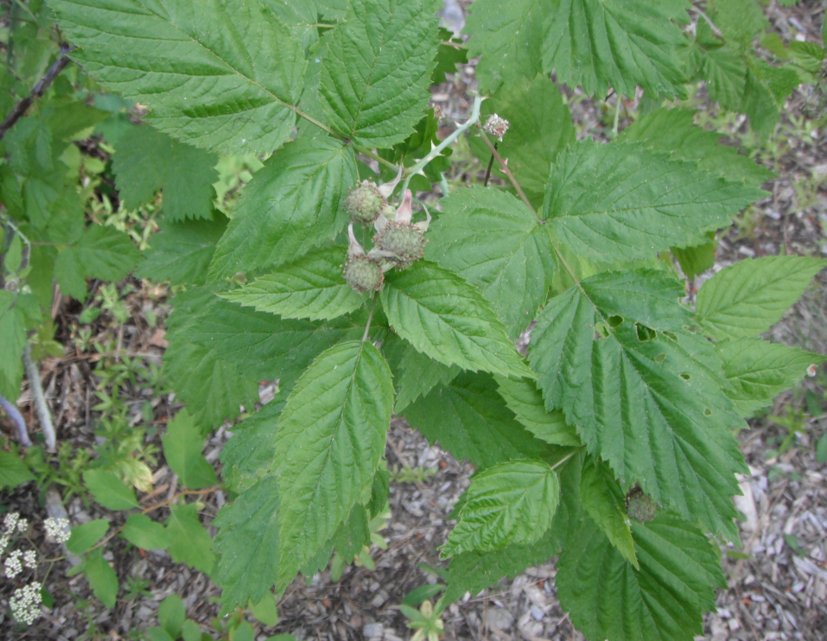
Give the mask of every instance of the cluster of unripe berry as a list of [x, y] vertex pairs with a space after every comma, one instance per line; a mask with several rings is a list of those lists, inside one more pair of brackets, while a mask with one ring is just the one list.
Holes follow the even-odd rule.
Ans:
[[[386, 271], [394, 268], [405, 269], [422, 257], [426, 240], [423, 233], [428, 229], [429, 216], [427, 222], [411, 223], [412, 213], [411, 205], [412, 197], [410, 190], [405, 191], [401, 204], [395, 209], [387, 200], [398, 181], [378, 187], [367, 179], [351, 190], [344, 203], [345, 209], [350, 216], [348, 260], [344, 267], [344, 278], [352, 288], [360, 293], [381, 289]], [[354, 236], [353, 223], [374, 226], [376, 233], [373, 238], [374, 246], [367, 254]]]

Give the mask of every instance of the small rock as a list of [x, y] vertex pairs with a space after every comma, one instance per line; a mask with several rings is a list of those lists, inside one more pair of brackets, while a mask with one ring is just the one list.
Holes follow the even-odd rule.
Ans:
[[537, 621], [541, 621], [544, 618], [545, 614], [542, 609], [541, 609], [536, 606], [532, 605], [530, 609], [531, 616]]
[[371, 623], [365, 625], [363, 629], [363, 633], [366, 638], [378, 638], [382, 637], [384, 632], [384, 628], [383, 624], [379, 623]]
[[493, 629], [503, 631], [507, 630], [513, 625], [514, 619], [513, 615], [508, 611], [502, 608], [491, 608], [485, 612], [484, 619], [486, 625]]

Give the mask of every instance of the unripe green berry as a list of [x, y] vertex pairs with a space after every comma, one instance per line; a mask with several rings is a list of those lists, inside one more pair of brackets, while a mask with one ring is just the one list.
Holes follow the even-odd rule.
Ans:
[[368, 291], [381, 289], [384, 279], [384, 275], [380, 265], [375, 261], [365, 256], [351, 256], [345, 265], [343, 275], [348, 284], [356, 291], [360, 293], [364, 293]]
[[626, 497], [626, 501], [627, 513], [629, 517], [637, 521], [642, 522], [650, 521], [655, 518], [657, 511], [657, 506], [653, 499], [642, 491], [640, 487], [636, 485], [629, 492]]
[[423, 256], [423, 248], [427, 242], [422, 232], [413, 225], [406, 223], [389, 222], [380, 234], [376, 235], [374, 239], [375, 245], [381, 250], [392, 254], [397, 262], [400, 269], [404, 269]]
[[358, 186], [350, 191], [344, 203], [345, 209], [351, 218], [352, 222], [370, 224], [377, 218], [387, 204], [386, 200], [381, 194], [375, 184], [366, 180]]

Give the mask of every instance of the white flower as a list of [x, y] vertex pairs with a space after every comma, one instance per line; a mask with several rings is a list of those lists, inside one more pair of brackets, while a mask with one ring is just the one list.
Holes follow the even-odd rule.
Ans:
[[5, 562], [5, 573], [6, 577], [11, 579], [18, 575], [22, 570], [20, 558], [22, 554], [19, 550], [15, 550], [10, 553]]
[[509, 127], [509, 121], [506, 120], [500, 117], [496, 114], [494, 114], [489, 117], [484, 126], [485, 131], [490, 135], [497, 137], [499, 141], [502, 141], [504, 135], [507, 131]]
[[33, 550], [28, 550], [23, 555], [23, 562], [25, 566], [32, 569], [36, 568], [37, 564], [37, 553]]
[[31, 584], [17, 589], [10, 600], [10, 606], [15, 619], [30, 626], [40, 615], [40, 605], [42, 602], [41, 585], [38, 581]]
[[11, 533], [17, 526], [19, 519], [19, 513], [14, 512], [7, 514], [4, 520], [4, 528], [6, 532]]
[[70, 538], [70, 523], [68, 519], [64, 518], [49, 517], [44, 522], [47, 535], [53, 539], [58, 543], [65, 543]]
[[24, 518], [20, 519], [17, 525], [18, 532], [23, 533], [27, 532], [28, 526], [28, 520]]
[[9, 535], [3, 535], [0, 539], [0, 555], [1, 557], [3, 553], [8, 545], [10, 541], [10, 539]]

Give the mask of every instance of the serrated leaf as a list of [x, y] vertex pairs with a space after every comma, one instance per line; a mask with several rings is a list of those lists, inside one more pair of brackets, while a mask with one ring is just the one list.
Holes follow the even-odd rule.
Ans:
[[587, 457], [582, 469], [580, 488], [580, 495], [583, 507], [591, 518], [627, 562], [639, 570], [629, 521], [624, 504], [623, 495], [618, 484], [602, 462], [592, 457]]
[[249, 601], [257, 602], [272, 589], [278, 579], [279, 559], [279, 530], [277, 519], [280, 506], [277, 479], [273, 476], [265, 476], [254, 485], [240, 494], [232, 503], [223, 507], [214, 521], [218, 531], [216, 538], [216, 549], [220, 554], [217, 571], [218, 583], [223, 587], [222, 602], [225, 608], [230, 609], [245, 604]]
[[509, 339], [505, 329], [477, 290], [456, 275], [431, 263], [421, 261], [401, 272], [388, 272], [384, 286], [380, 293], [383, 308], [396, 333], [411, 343], [417, 350], [446, 365], [455, 365], [473, 371], [483, 370], [507, 376], [533, 376]]
[[703, 233], [730, 225], [730, 216], [763, 196], [763, 191], [715, 177], [689, 163], [674, 161], [637, 143], [602, 144], [581, 141], [560, 154], [549, 179], [542, 212], [548, 226], [577, 253], [600, 262], [648, 258], [673, 246], [688, 246], [707, 241]]
[[462, 40], [454, 37], [450, 30], [440, 27], [439, 32], [439, 37], [442, 42], [438, 46], [436, 57], [436, 65], [432, 73], [430, 81], [432, 85], [440, 84], [447, 81], [446, 74], [454, 74], [457, 70], [456, 65], [461, 64], [467, 64], [468, 60], [467, 51], [463, 45]]
[[355, 557], [362, 551], [363, 547], [370, 544], [370, 531], [368, 517], [365, 508], [357, 503], [352, 509], [346, 521], [340, 524], [333, 536], [332, 540], [336, 550], [346, 563], [352, 563]]
[[385, 437], [392, 413], [393, 393], [390, 369], [379, 351], [369, 342], [350, 341], [336, 345], [322, 353], [299, 379], [283, 410], [275, 442], [276, 466], [281, 502], [279, 529], [283, 553], [280, 560], [278, 590], [291, 581], [300, 568], [335, 531], [370, 484], [384, 449]]
[[732, 111], [740, 111], [744, 100], [747, 78], [747, 69], [741, 58], [726, 47], [703, 50], [701, 55], [703, 62], [703, 75], [707, 80], [707, 84], [711, 100], [720, 104], [725, 109]]
[[105, 519], [96, 519], [72, 528], [70, 537], [66, 544], [67, 548], [72, 552], [76, 554], [80, 554], [88, 550], [100, 540], [106, 533], [109, 527], [109, 520]]
[[546, 298], [556, 266], [547, 232], [537, 215], [511, 194], [492, 189], [474, 188], [462, 190], [442, 201], [443, 213], [432, 225], [426, 250], [426, 258], [436, 261], [443, 267], [457, 274], [479, 289], [506, 326], [510, 337], [514, 340], [534, 317], [538, 308]]
[[22, 356], [25, 349], [27, 337], [24, 314], [16, 302], [16, 294], [4, 289], [0, 291], [0, 344], [3, 348], [0, 352], [0, 395], [10, 399], [16, 399], [19, 395], [23, 372]]
[[348, 217], [341, 206], [349, 189], [356, 181], [358, 173], [352, 148], [330, 138], [320, 137], [294, 140], [268, 159], [246, 187], [234, 211], [234, 216], [226, 233], [218, 244], [210, 269], [210, 278], [216, 280], [232, 276], [236, 273], [276, 266], [298, 257], [325, 242], [331, 241], [345, 226]]
[[[691, 247], [681, 248], [676, 247], [670, 248], [674, 257], [678, 261], [683, 272], [687, 279], [692, 280], [697, 276], [713, 268], [715, 263], [717, 244], [714, 239], [708, 242]], [[714, 237], [713, 231], [707, 234]]]
[[188, 219], [210, 219], [212, 215], [214, 191], [211, 184], [217, 180], [218, 175], [214, 168], [218, 161], [218, 156], [178, 141], [148, 126], [138, 126], [128, 130], [119, 140], [112, 166], [118, 191], [125, 208], [133, 210], [151, 201], [157, 191], [163, 189], [162, 210], [166, 219], [173, 222]]
[[154, 521], [144, 514], [131, 514], [127, 520], [123, 530], [120, 532], [120, 536], [139, 548], [146, 550], [162, 550], [167, 548], [170, 544], [170, 538], [163, 526], [159, 522]]
[[334, 30], [327, 44], [326, 55], [322, 62], [320, 93], [332, 127], [359, 146], [386, 148], [404, 140], [425, 112], [430, 98], [429, 86], [438, 44], [434, 0], [352, 0], [346, 18]]
[[738, 153], [736, 148], [720, 143], [721, 136], [717, 132], [708, 131], [693, 124], [695, 111], [689, 109], [675, 108], [660, 108], [639, 118], [619, 135], [617, 140], [623, 142], [642, 142], [657, 152], [671, 153], [672, 158], [697, 162], [699, 167], [732, 181], [742, 181], [748, 185], [757, 187], [762, 183], [773, 178], [774, 174], [747, 156]]
[[511, 544], [530, 544], [536, 542], [550, 527], [559, 499], [559, 482], [557, 476], [548, 464], [538, 461], [510, 461], [498, 464], [474, 475], [467, 491], [467, 500], [460, 511], [458, 523], [450, 533], [447, 544], [443, 547], [442, 556], [447, 557], [470, 551], [489, 551], [502, 549]]
[[56, 268], [59, 278], [59, 270], [62, 256], [69, 252], [73, 252], [82, 268], [82, 272], [85, 277], [111, 281], [116, 281], [126, 276], [139, 259], [140, 255], [128, 235], [111, 227], [94, 224], [84, 229], [76, 243], [65, 250], [58, 257]]
[[711, 0], [708, 4], [712, 19], [716, 26], [720, 29], [727, 41], [736, 42], [742, 50], [746, 50], [757, 34], [770, 26], [761, 6], [753, 0]]
[[117, 576], [112, 568], [107, 561], [103, 559], [102, 553], [102, 549], [94, 549], [87, 557], [83, 564], [83, 572], [87, 578], [94, 594], [107, 608], [111, 608], [115, 606], [119, 587]]
[[262, 276], [238, 289], [222, 294], [223, 298], [260, 311], [278, 314], [285, 318], [328, 320], [352, 312], [362, 306], [366, 297], [354, 291], [344, 279], [342, 273], [343, 264], [348, 260], [344, 248], [328, 248], [313, 252], [283, 266], [273, 273]]
[[558, 0], [546, 21], [542, 52], [543, 70], [548, 73], [555, 72], [559, 81], [572, 86], [581, 85], [588, 94], [605, 95], [610, 85], [621, 95], [634, 96], [638, 84], [649, 94], [669, 97], [682, 96], [683, 73], [677, 51], [684, 43], [684, 36], [678, 24], [688, 22], [688, 3], [683, 0]]
[[111, 510], [127, 510], [139, 506], [133, 489], [129, 487], [114, 473], [102, 470], [89, 470], [83, 473], [84, 484], [94, 497], [96, 501], [104, 507]]
[[212, 551], [213, 541], [208, 532], [200, 522], [197, 503], [190, 503], [181, 505], [172, 506], [170, 515], [166, 523], [166, 531], [170, 540], [168, 551], [174, 562], [179, 563], [183, 562], [195, 569], [207, 574], [211, 573], [215, 564], [215, 556]]
[[151, 248], [146, 252], [144, 261], [138, 267], [135, 272], [136, 278], [146, 278], [157, 281], [169, 280], [172, 285], [205, 285], [209, 265], [214, 254], [217, 243], [226, 230], [228, 221], [223, 215], [215, 214], [216, 219], [211, 221], [187, 221], [179, 223], [161, 222], [161, 233], [151, 236]]
[[704, 333], [715, 339], [750, 337], [766, 332], [800, 298], [815, 275], [827, 265], [827, 261], [807, 257], [787, 256], [771, 256], [744, 260], [722, 270], [706, 281], [697, 296], [696, 313]]
[[22, 459], [11, 452], [0, 452], [0, 488], [14, 488], [21, 484], [35, 479]]
[[436, 387], [450, 383], [461, 371], [459, 367], [444, 365], [415, 350], [410, 344], [404, 343], [405, 348], [400, 361], [399, 372], [396, 382], [397, 396], [394, 409], [395, 413], [402, 414], [409, 405], [420, 397], [426, 395]]
[[187, 0], [116, 0], [103, 7], [83, 0], [54, 0], [50, 3], [67, 38], [80, 47], [71, 56], [105, 87], [153, 109], [149, 121], [160, 130], [192, 144], [225, 153], [270, 152], [279, 147], [290, 134], [295, 122], [294, 108], [300, 96], [306, 63], [304, 53], [287, 27], [282, 25], [257, 0], [211, 0], [194, 5]]
[[702, 612], [714, 608], [714, 588], [726, 585], [720, 568], [719, 553], [706, 536], [689, 523], [671, 515], [662, 514], [648, 524], [633, 523], [632, 528], [640, 570], [635, 570], [612, 545], [608, 539], [590, 519], [585, 519], [580, 533], [564, 550], [558, 562], [557, 587], [561, 604], [571, 615], [572, 621], [588, 638], [630, 641], [691, 641], [695, 635], [702, 634]]
[[539, 53], [543, 42], [543, 22], [550, 9], [543, 0], [516, 0], [504, 4], [495, 0], [478, 0], [470, 6], [464, 31], [472, 36], [468, 43], [468, 57], [482, 56], [476, 68], [476, 76], [480, 83], [480, 92], [493, 93], [503, 85], [509, 85], [515, 80], [535, 77], [541, 68]]
[[676, 302], [684, 295], [681, 283], [662, 272], [638, 271], [598, 274], [552, 299], [541, 313], [532, 334], [529, 357], [548, 409], [561, 409], [591, 452], [609, 463], [618, 478], [638, 484], [659, 503], [665, 504], [686, 518], [696, 519], [716, 533], [723, 531], [735, 537], [731, 496], [739, 492], [735, 474], [745, 467], [730, 429], [742, 423], [724, 390], [727, 385], [720, 362], [711, 344], [700, 336], [680, 329], [689, 322], [688, 311]]
[[419, 430], [432, 444], [438, 441], [443, 448], [449, 451], [459, 460], [466, 459], [478, 467], [489, 467], [509, 459], [540, 458], [546, 449], [543, 443], [535, 439], [518, 423], [497, 392], [496, 383], [490, 375], [465, 372], [456, 377], [446, 386], [436, 388], [407, 407], [405, 415], [412, 427]]
[[523, 380], [513, 380], [502, 377], [496, 377], [499, 392], [509, 409], [515, 414], [518, 421], [537, 438], [552, 445], [569, 446], [579, 446], [581, 443], [574, 427], [568, 424], [562, 411], [558, 410], [548, 411], [545, 406], [542, 395], [534, 381]]
[[201, 489], [219, 484], [213, 467], [205, 458], [202, 453], [204, 446], [204, 439], [186, 409], [182, 409], [167, 426], [167, 432], [162, 438], [163, 448], [165, 459], [171, 470], [177, 474], [184, 487], [190, 489]]
[[277, 420], [284, 406], [284, 393], [280, 391], [279, 398], [272, 401], [259, 411], [249, 416], [232, 428], [233, 436], [225, 445], [220, 455], [220, 459], [223, 464], [222, 476], [225, 484], [236, 492], [241, 493], [256, 483], [264, 472], [270, 467], [275, 456], [274, 440], [277, 429]]
[[763, 407], [770, 405], [775, 396], [796, 384], [807, 374], [808, 368], [812, 365], [818, 365], [827, 360], [825, 356], [754, 338], [741, 339], [722, 341], [715, 346], [722, 359], [724, 374], [730, 383], [730, 395], [742, 415], [746, 416]]

